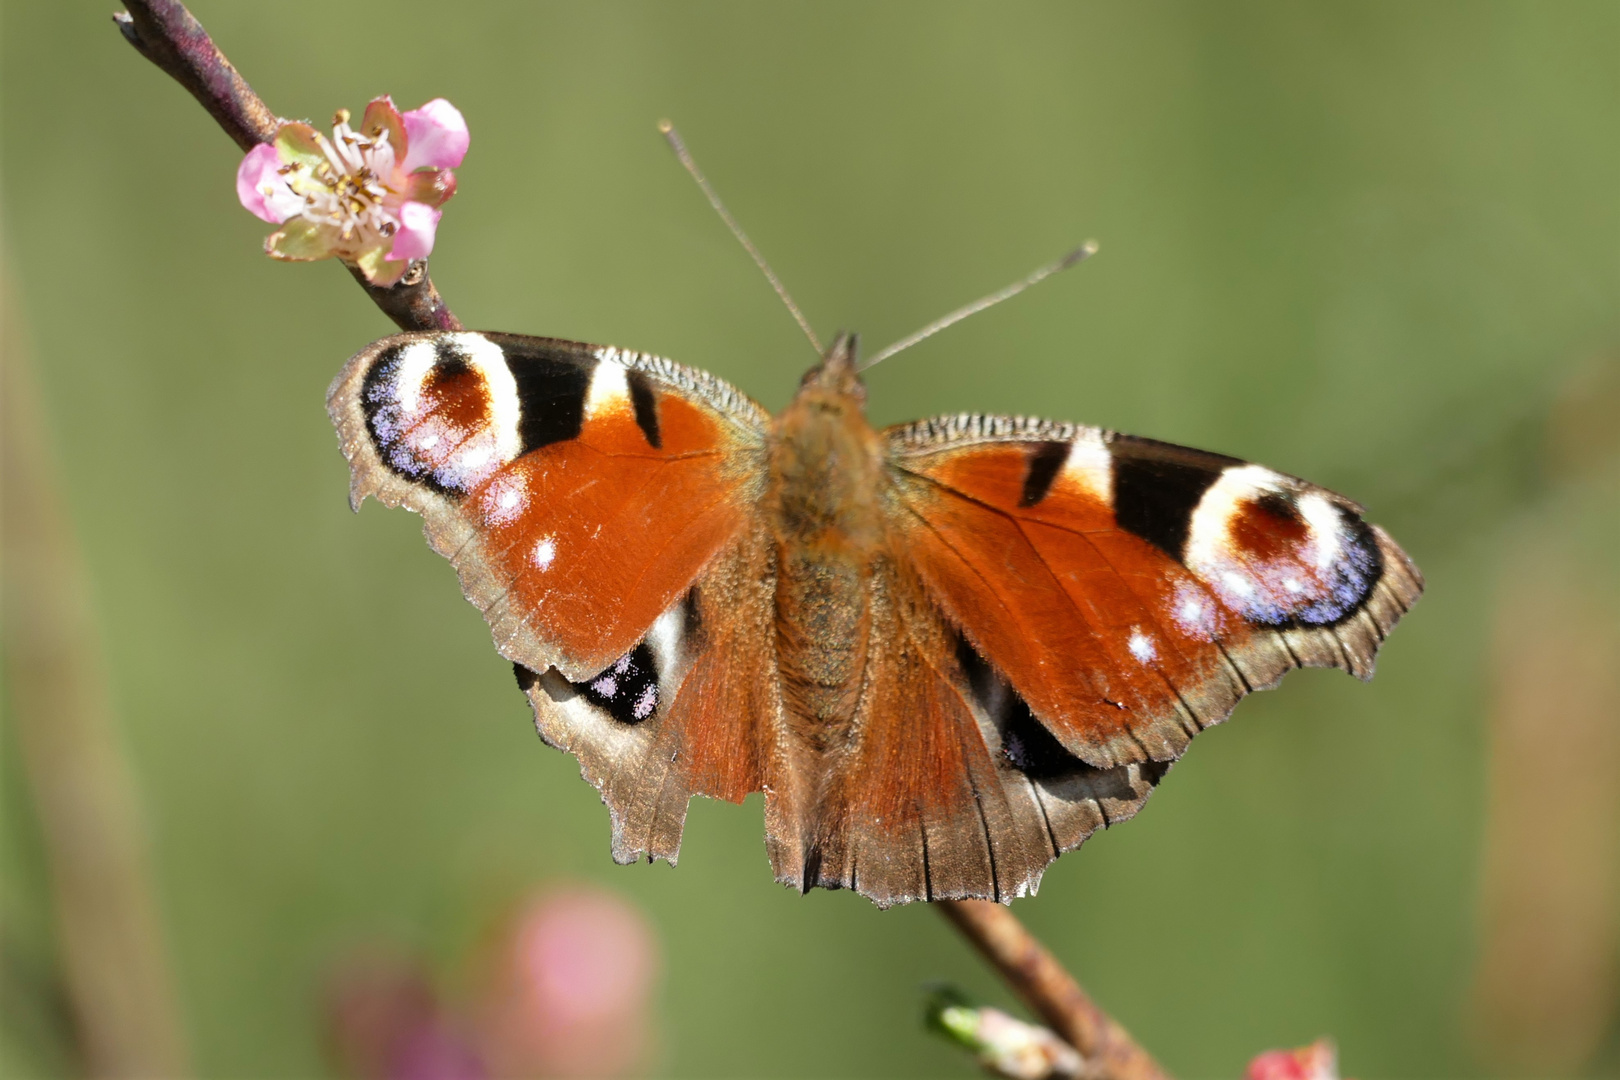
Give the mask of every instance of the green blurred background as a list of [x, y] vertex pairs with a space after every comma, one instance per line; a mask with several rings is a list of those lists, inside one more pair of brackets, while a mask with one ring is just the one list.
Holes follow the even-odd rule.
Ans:
[[[873, 349], [1093, 236], [1099, 258], [874, 370], [870, 412], [879, 424], [961, 410], [1046, 414], [1223, 451], [1314, 479], [1365, 503], [1427, 573], [1429, 593], [1389, 642], [1371, 686], [1332, 672], [1300, 672], [1200, 739], [1138, 818], [1061, 860], [1017, 911], [1168, 1068], [1186, 1076], [1235, 1077], [1255, 1051], [1335, 1035], [1347, 1073], [1364, 1077], [1620, 1071], [1610, 977], [1579, 1052], [1538, 1069], [1499, 1050], [1478, 985], [1489, 833], [1500, 583], [1538, 527], [1594, 537], [1581, 590], [1614, 597], [1613, 471], [1553, 467], [1561, 408], [1588, 409], [1577, 461], [1613, 455], [1615, 414], [1590, 412], [1620, 347], [1620, 7], [1614, 3], [566, 4], [197, 0], [192, 9], [274, 110], [318, 121], [388, 91], [404, 109], [445, 95], [467, 115], [473, 140], [433, 258], [434, 278], [465, 324], [630, 346], [708, 369], [779, 409], [814, 355], [653, 130], [668, 115], [821, 333], [853, 327]], [[968, 1073], [967, 1060], [919, 1030], [920, 983], [946, 977], [998, 1002], [1007, 998], [938, 916], [921, 905], [883, 912], [851, 894], [794, 895], [770, 882], [758, 805], [694, 804], [678, 869], [610, 863], [607, 814], [570, 759], [541, 746], [507, 666], [410, 514], [346, 507], [347, 472], [321, 405], [326, 385], [350, 353], [392, 329], [336, 264], [278, 266], [258, 253], [267, 228], [235, 202], [236, 150], [186, 94], [120, 40], [106, 2], [5, 1], [0, 46], [4, 259], [37, 365], [66, 499], [86, 553], [121, 733], [144, 801], [159, 895], [198, 1071], [205, 1076], [322, 1076], [315, 992], [331, 958], [356, 940], [390, 939], [420, 950], [450, 980], [490, 919], [534, 881], [599, 881], [639, 903], [664, 942], [659, 1073], [678, 1076], [912, 1076]], [[54, 962], [43, 850], [7, 725], [4, 782], [4, 943], [8, 964], [47, 974]], [[10, 1075], [64, 1068], [48, 1024], [3, 1024]], [[1596, 849], [1599, 916], [1581, 940], [1613, 959], [1615, 918], [1603, 840]], [[1548, 730], [1540, 745], [1565, 769], [1603, 755]]]

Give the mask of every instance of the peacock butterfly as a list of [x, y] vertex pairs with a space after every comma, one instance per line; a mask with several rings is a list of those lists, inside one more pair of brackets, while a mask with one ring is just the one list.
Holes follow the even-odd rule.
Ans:
[[610, 810], [614, 859], [676, 859], [691, 795], [739, 801], [763, 790], [768, 854], [778, 881], [798, 888], [852, 888], [883, 906], [926, 898], [1010, 898], [1034, 892], [1047, 865], [1099, 829], [1132, 816], [1199, 730], [1226, 719], [1239, 699], [1301, 666], [1337, 667], [1369, 679], [1381, 641], [1423, 590], [1416, 566], [1352, 501], [1302, 480], [1225, 456], [1085, 426], [965, 413], [876, 430], [867, 422], [853, 336], [840, 335], [775, 418], [725, 381], [655, 356], [553, 339], [496, 333], [435, 332], [393, 335], [360, 351], [331, 386], [327, 404], [352, 470], [351, 504], [369, 496], [423, 514], [428, 542], [453, 563], [532, 705], [540, 737], [575, 756]]

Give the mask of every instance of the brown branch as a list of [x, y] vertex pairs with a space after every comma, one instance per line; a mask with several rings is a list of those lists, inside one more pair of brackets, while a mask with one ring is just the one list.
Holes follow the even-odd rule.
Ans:
[[[128, 0], [128, 10], [112, 16], [121, 33], [137, 51], [187, 89], [243, 151], [273, 140], [280, 121], [211, 40], [206, 31], [179, 0]], [[376, 305], [404, 330], [459, 330], [464, 328], [434, 288], [425, 259], [413, 261], [397, 285], [382, 287], [367, 282], [353, 267], [349, 268]]]
[[934, 904], [993, 966], [1001, 977], [1047, 1025], [1078, 1050], [1084, 1059], [1086, 1075], [1104, 1080], [1167, 1080], [1167, 1075], [1118, 1023], [1100, 1009], [1078, 983], [1005, 905], [983, 900], [941, 900]]
[[405, 330], [437, 330], [458, 331], [465, 328], [444, 302], [428, 275], [427, 259], [413, 260], [399, 282], [391, 286], [379, 286], [367, 281], [359, 269], [350, 264], [349, 271], [372, 300], [396, 325]]

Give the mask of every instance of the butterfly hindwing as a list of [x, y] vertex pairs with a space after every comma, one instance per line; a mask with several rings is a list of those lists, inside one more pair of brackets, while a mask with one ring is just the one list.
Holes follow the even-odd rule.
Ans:
[[769, 646], [772, 631], [768, 581], [758, 576], [761, 536], [756, 532], [741, 534], [701, 575], [693, 587], [657, 618], [641, 642], [597, 674], [573, 683], [554, 668], [538, 674], [518, 666], [518, 680], [533, 706], [538, 730], [547, 743], [577, 756], [586, 779], [599, 789], [612, 817], [614, 859], [625, 864], [642, 856], [677, 861], [688, 799], [696, 794], [738, 803], [765, 785], [765, 777], [776, 771], [773, 740], [781, 729], [779, 699]]
[[949, 624], [905, 560], [897, 560], [874, 579], [874, 634], [862, 704], [849, 740], [829, 765], [812, 814], [814, 840], [802, 866], [772, 856], [779, 880], [798, 887], [853, 888], [882, 906], [917, 900], [983, 898], [1005, 901], [1035, 892], [1046, 866], [1100, 828], [1133, 815], [1163, 772], [1163, 766], [1130, 764], [1101, 770], [1072, 755], [1041, 728], [1022, 701]]

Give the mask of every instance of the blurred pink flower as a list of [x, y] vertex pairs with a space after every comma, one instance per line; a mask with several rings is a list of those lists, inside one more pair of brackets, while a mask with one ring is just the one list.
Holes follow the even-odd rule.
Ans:
[[343, 1075], [359, 1080], [484, 1080], [489, 1074], [465, 1034], [457, 1029], [438, 999], [425, 974], [413, 962], [382, 954], [355, 956], [341, 967], [330, 983], [325, 1012], [330, 1041]]
[[242, 160], [237, 173], [237, 194], [243, 206], [261, 219], [282, 227], [266, 239], [266, 252], [278, 260], [303, 261], [337, 257], [357, 267], [372, 284], [389, 285], [399, 281], [410, 260], [428, 256], [433, 247], [442, 204], [456, 192], [453, 169], [461, 164], [471, 139], [463, 116], [442, 97], [401, 115], [386, 95], [369, 103], [357, 132], [350, 128], [348, 110], [337, 112], [330, 140], [304, 122], [282, 122], [274, 142], [254, 147]]
[[481, 1048], [497, 1076], [609, 1077], [629, 1073], [643, 1060], [649, 1043], [649, 1005], [658, 967], [656, 936], [642, 915], [629, 903], [611, 892], [587, 886], [575, 886], [543, 894], [527, 904], [499, 935], [477, 1014]]
[[1330, 1039], [1324, 1038], [1306, 1046], [1290, 1050], [1274, 1050], [1265, 1052], [1252, 1059], [1246, 1071], [1246, 1080], [1339, 1080], [1335, 1046]]

